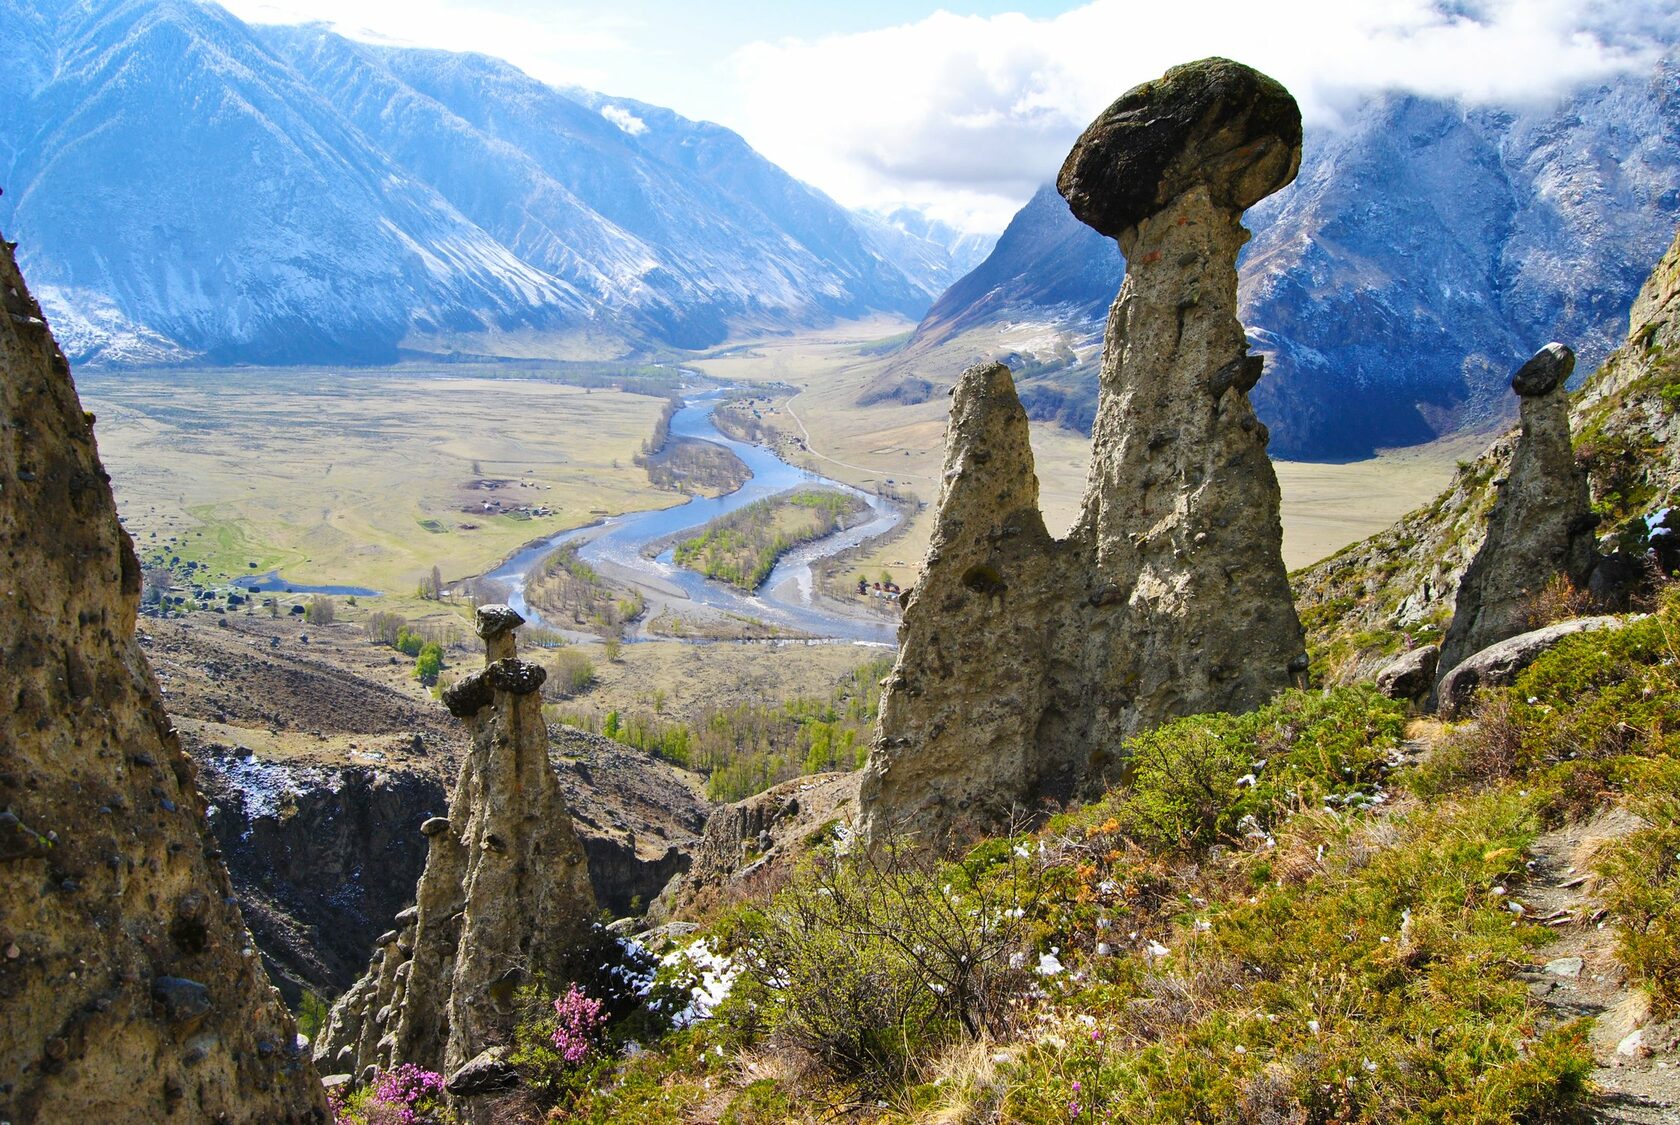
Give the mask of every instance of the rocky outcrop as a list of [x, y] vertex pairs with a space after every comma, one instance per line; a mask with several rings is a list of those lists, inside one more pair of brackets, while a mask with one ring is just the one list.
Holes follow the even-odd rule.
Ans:
[[1425, 705], [1433, 689], [1436, 672], [1439, 665], [1440, 648], [1436, 645], [1426, 645], [1407, 652], [1396, 658], [1378, 672], [1374, 681], [1377, 690], [1389, 698], [1420, 706]]
[[673, 882], [651, 906], [647, 920], [652, 923], [703, 916], [719, 907], [747, 899], [783, 883], [814, 847], [829, 846], [844, 852], [855, 834], [859, 773], [802, 776], [716, 810], [707, 822], [691, 867], [681, 879]]
[[542, 668], [517, 659], [513, 631], [523, 620], [505, 605], [480, 607], [476, 625], [488, 648], [487, 666], [450, 686], [443, 695], [447, 707], [470, 725], [471, 743], [446, 818], [431, 818], [419, 827], [431, 843], [415, 907], [398, 915], [398, 925], [381, 937], [368, 974], [334, 1006], [327, 1034], [316, 1054], [326, 1069], [363, 1075], [402, 1062], [451, 1074], [488, 1048], [508, 1042], [515, 1017], [512, 1002], [518, 986], [540, 980], [556, 986], [573, 977], [572, 959], [591, 930], [595, 906], [585, 858], [549, 762], [541, 700]]
[[197, 1121], [323, 1122], [327, 1111], [320, 1082], [250, 943], [187, 759], [163, 710], [158, 686], [134, 639], [141, 572], [95, 448], [92, 416], [82, 411], [67, 367], [5, 244], [0, 246], [0, 658], [6, 671], [6, 702], [0, 725], [0, 1119], [14, 1122]]
[[227, 862], [240, 903], [271, 978], [294, 1008], [305, 989], [330, 999], [349, 989], [365, 969], [368, 950], [398, 911], [411, 904], [426, 861], [427, 842], [413, 827], [447, 808], [445, 787], [430, 772], [414, 769], [377, 769], [366, 766], [312, 767], [270, 762], [249, 756], [203, 754], [198, 759], [213, 832]]
[[863, 830], [871, 838], [908, 829], [937, 840], [993, 826], [1044, 798], [1065, 799], [1101, 770], [1127, 736], [1181, 714], [1253, 708], [1306, 671], [1305, 649], [1282, 562], [1279, 490], [1248, 395], [1262, 372], [1236, 316], [1236, 256], [1246, 238], [1241, 209], [1290, 182], [1299, 164], [1301, 130], [1295, 102], [1280, 85], [1240, 64], [1212, 58], [1179, 68], [1124, 95], [1085, 132], [1065, 163], [1058, 185], [1081, 220], [1119, 241], [1130, 267], [1109, 319], [1088, 489], [1081, 517], [1066, 541], [1050, 540], [1040, 515], [1026, 419], [1006, 368], [987, 364], [966, 371], [954, 393], [938, 515], [923, 574], [906, 610], [899, 659], [883, 696], [879, 733], [862, 784]]
[[1577, 464], [1571, 439], [1566, 382], [1576, 358], [1567, 346], [1551, 342], [1515, 373], [1511, 386], [1521, 399], [1520, 431], [1510, 465], [1488, 518], [1486, 539], [1465, 573], [1457, 595], [1453, 620], [1442, 645], [1440, 668], [1445, 673], [1467, 656], [1528, 629], [1535, 597], [1553, 580], [1562, 576], [1578, 589], [1586, 590], [1595, 559], [1593, 530], [1597, 522], [1592, 513], [1586, 471]]
[[1596, 616], [1569, 620], [1509, 637], [1478, 652], [1457, 664], [1444, 675], [1438, 687], [1439, 710], [1444, 717], [1456, 718], [1471, 700], [1478, 689], [1509, 684], [1523, 670], [1565, 638], [1581, 632], [1618, 628], [1627, 623], [1627, 619], [1614, 616]]

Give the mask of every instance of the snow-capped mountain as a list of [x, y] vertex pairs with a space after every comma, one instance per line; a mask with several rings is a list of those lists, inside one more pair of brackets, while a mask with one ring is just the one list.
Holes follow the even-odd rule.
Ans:
[[515, 332], [612, 342], [626, 337], [692, 347], [718, 342], [732, 324], [800, 325], [877, 309], [919, 315], [927, 298], [900, 270], [866, 244], [842, 207], [765, 161], [732, 132], [647, 105], [545, 86], [504, 63], [479, 56], [362, 46], [316, 28], [249, 28], [219, 7], [182, 0], [0, 0], [0, 91], [11, 106], [0, 122], [0, 222], [56, 322], [67, 326], [77, 360], [154, 361], [192, 356], [239, 362], [390, 361], [402, 346], [439, 347]]
[[890, 211], [854, 210], [850, 215], [872, 249], [899, 268], [929, 298], [935, 298], [985, 260], [997, 242], [996, 236], [961, 230], [910, 207], [899, 207]]
[[[1241, 311], [1255, 349], [1268, 353], [1268, 370], [1253, 396], [1271, 430], [1273, 455], [1300, 458], [1350, 458], [1490, 420], [1512, 409], [1507, 376], [1541, 344], [1559, 338], [1577, 349], [1583, 376], [1608, 353], [1644, 276], [1680, 222], [1680, 66], [1670, 59], [1651, 73], [1630, 74], [1548, 105], [1469, 109], [1451, 102], [1397, 94], [1372, 98], [1341, 129], [1309, 131], [1297, 183], [1252, 209], [1245, 220], [1254, 234], [1241, 265]], [[1124, 268], [1117, 246], [1080, 224], [1049, 187], [1020, 212], [987, 261], [939, 298], [900, 357], [868, 394], [885, 398], [904, 378], [948, 378], [977, 354], [1006, 354], [1027, 371], [1021, 394], [1034, 413], [1088, 429], [1095, 398], [1094, 355]], [[1026, 352], [1003, 337], [1037, 325], [1038, 350]]]

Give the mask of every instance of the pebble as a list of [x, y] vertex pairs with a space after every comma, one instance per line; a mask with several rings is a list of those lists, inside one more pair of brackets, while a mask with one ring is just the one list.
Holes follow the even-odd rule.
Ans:
[[1579, 978], [1584, 966], [1583, 958], [1572, 956], [1557, 959], [1547, 963], [1544, 967], [1544, 972], [1551, 975], [1570, 978]]

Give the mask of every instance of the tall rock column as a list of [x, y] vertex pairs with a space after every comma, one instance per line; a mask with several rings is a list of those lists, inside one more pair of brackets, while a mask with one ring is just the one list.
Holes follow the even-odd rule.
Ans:
[[1252, 709], [1306, 670], [1305, 645], [1281, 555], [1280, 489], [1266, 451], [1267, 435], [1247, 397], [1262, 373], [1262, 356], [1250, 355], [1237, 311], [1237, 253], [1250, 235], [1239, 223], [1242, 211], [1293, 180], [1301, 158], [1301, 121], [1294, 100], [1278, 82], [1230, 60], [1210, 59], [1181, 66], [1121, 97], [1084, 132], [1064, 164], [1057, 185], [1078, 218], [1119, 242], [1128, 262], [1126, 278], [1109, 317], [1102, 364], [1090, 479], [1082, 516], [1071, 537], [1089, 553], [1085, 577], [1096, 605], [1089, 632], [1106, 640], [1089, 666], [1098, 679], [1099, 712], [1089, 735], [1100, 744], [1182, 714]]
[[91, 416], [82, 411], [68, 369], [15, 265], [12, 245], [0, 243], [0, 663], [5, 669], [4, 703], [0, 705], [0, 1120], [15, 1122], [221, 1121], [318, 1122], [326, 1120], [325, 1094], [251, 943], [205, 818], [205, 807], [135, 636], [142, 573], [95, 448]]
[[901, 630], [901, 654], [881, 700], [880, 737], [862, 782], [861, 803], [878, 834], [900, 830], [960, 835], [998, 823], [1038, 784], [1037, 726], [1046, 706], [1046, 658], [1055, 647], [1064, 593], [1056, 549], [1040, 515], [1028, 421], [1006, 366], [994, 362], [966, 370], [954, 391], [936, 521], [921, 579], [913, 590]]
[[519, 986], [542, 978], [557, 987], [574, 976], [594, 920], [595, 902], [584, 855], [550, 763], [540, 692], [544, 669], [517, 659], [513, 631], [524, 620], [508, 606], [483, 606], [477, 612], [476, 629], [488, 646], [487, 665], [447, 688], [443, 700], [453, 714], [468, 721], [472, 741], [458, 778], [448, 815], [422, 825], [430, 840], [427, 864], [419, 884], [416, 904], [381, 941], [368, 974], [336, 1005], [318, 1056], [326, 1069], [359, 1073], [409, 1062], [449, 1074], [487, 1048], [509, 1043], [514, 1020], [513, 995]]
[[1554, 341], [1535, 354], [1512, 377], [1512, 387], [1520, 398], [1520, 431], [1508, 474], [1490, 511], [1486, 539], [1460, 582], [1453, 619], [1443, 642], [1438, 667], [1442, 680], [1463, 660], [1489, 646], [1530, 629], [1527, 615], [1533, 599], [1552, 580], [1563, 575], [1578, 589], [1585, 589], [1595, 562], [1594, 527], [1587, 472], [1574, 458], [1565, 384], [1575, 365], [1573, 351]]
[[1090, 481], [1080, 522], [1066, 540], [1051, 541], [1040, 518], [1027, 423], [1006, 367], [984, 364], [965, 373], [956, 388], [935, 530], [921, 579], [906, 609], [899, 658], [882, 698], [880, 726], [861, 787], [861, 827], [869, 840], [910, 831], [941, 846], [1045, 799], [1066, 799], [1117, 760], [1126, 737], [1176, 716], [1253, 708], [1303, 675], [1308, 661], [1281, 554], [1280, 492], [1248, 394], [1262, 373], [1236, 316], [1236, 255], [1247, 238], [1240, 212], [1292, 180], [1300, 164], [1301, 122], [1294, 101], [1279, 84], [1238, 63], [1213, 58], [1174, 69], [1118, 99], [1081, 137], [1060, 173], [1059, 186], [1078, 218], [1122, 243], [1128, 274], [1110, 315], [1101, 372]]

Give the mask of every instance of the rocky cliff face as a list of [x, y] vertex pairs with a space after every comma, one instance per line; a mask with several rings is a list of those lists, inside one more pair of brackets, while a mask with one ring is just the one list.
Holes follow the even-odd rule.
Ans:
[[134, 640], [141, 577], [132, 545], [118, 523], [112, 494], [70, 374], [5, 244], [0, 250], [0, 537], [0, 632], [9, 701], [0, 723], [0, 1012], [0, 1118], [22, 1122], [190, 1120], [324, 1121], [324, 1093], [249, 939], [185, 757], [162, 707], [158, 687]]
[[544, 671], [515, 657], [513, 630], [523, 619], [503, 605], [478, 610], [478, 628], [489, 649], [487, 666], [447, 688], [444, 698], [452, 713], [468, 722], [472, 741], [447, 816], [422, 825], [431, 844], [415, 907], [399, 916], [398, 928], [381, 937], [370, 972], [337, 1003], [317, 1054], [330, 1069], [364, 1074], [403, 1062], [451, 1073], [487, 1048], [509, 1042], [515, 1015], [512, 1000], [519, 985], [543, 979], [553, 986], [574, 977], [573, 959], [590, 930], [596, 908], [584, 854], [550, 766], [539, 693]]
[[[1363, 679], [1402, 645], [1438, 639], [1451, 618], [1464, 573], [1482, 546], [1500, 482], [1511, 476], [1516, 430], [1497, 438], [1477, 460], [1462, 465], [1452, 485], [1429, 505], [1403, 518], [1393, 527], [1292, 576], [1299, 606], [1332, 680]], [[1601, 552], [1638, 556], [1665, 534], [1662, 513], [1680, 497], [1680, 417], [1673, 406], [1680, 381], [1680, 239], [1673, 241], [1633, 303], [1625, 342], [1589, 377], [1569, 404], [1575, 459], [1587, 472]], [[1439, 671], [1451, 671], [1444, 659]]]
[[349, 989], [366, 967], [367, 952], [395, 914], [413, 903], [415, 886], [423, 871], [428, 847], [418, 825], [447, 811], [446, 789], [429, 771], [377, 769], [361, 766], [295, 768], [232, 756], [202, 758], [204, 791], [213, 804], [210, 823], [233, 878], [236, 892], [270, 976], [294, 1008], [304, 988], [330, 999]]
[[1279, 491], [1248, 396], [1262, 372], [1236, 317], [1236, 256], [1245, 239], [1240, 212], [1293, 178], [1300, 156], [1300, 115], [1283, 87], [1236, 63], [1206, 59], [1128, 93], [1093, 124], [1068, 158], [1059, 185], [1077, 215], [1101, 233], [1118, 238], [1132, 266], [1110, 314], [1088, 489], [1081, 518], [1065, 541], [1051, 541], [1039, 513], [1027, 420], [1005, 367], [985, 364], [966, 371], [955, 392], [938, 515], [924, 570], [906, 611], [899, 658], [883, 697], [879, 730], [861, 789], [862, 827], [870, 838], [911, 830], [939, 843], [997, 823], [1044, 797], [1065, 798], [1097, 774], [1126, 736], [1180, 714], [1253, 708], [1306, 670], [1305, 648], [1282, 564]]

